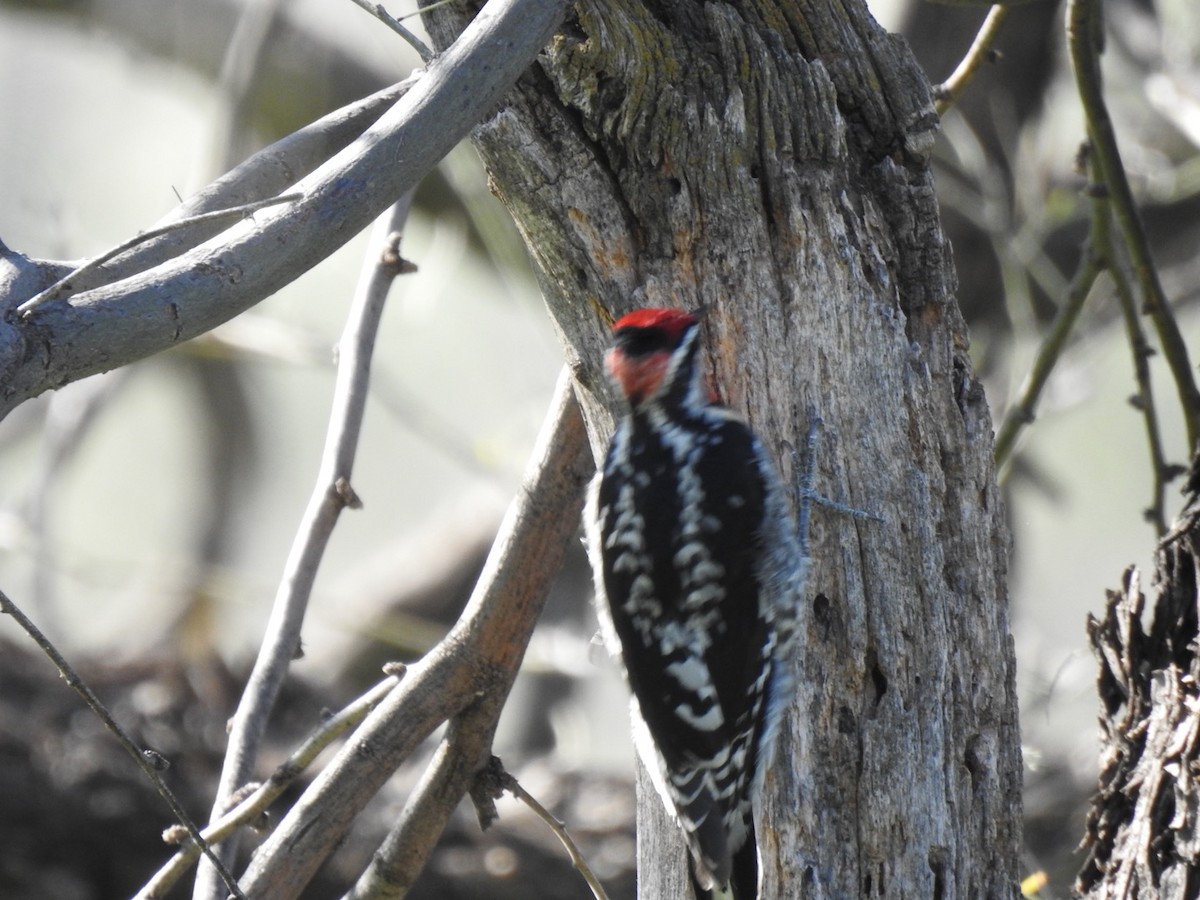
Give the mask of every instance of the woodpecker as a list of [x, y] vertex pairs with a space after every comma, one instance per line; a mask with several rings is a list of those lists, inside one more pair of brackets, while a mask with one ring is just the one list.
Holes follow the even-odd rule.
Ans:
[[778, 474], [760, 440], [741, 417], [719, 403], [710, 389], [701, 359], [700, 322], [696, 315], [675, 309], [641, 309], [620, 318], [613, 327], [613, 345], [605, 359], [607, 373], [629, 404], [590, 491], [586, 517], [587, 540], [595, 576], [599, 617], [611, 650], [620, 657], [630, 690], [635, 745], [664, 803], [685, 833], [696, 891], [728, 890], [738, 900], [758, 897], [758, 863], [752, 811], [772, 759], [780, 718], [792, 692], [788, 651], [794, 632], [808, 562]]

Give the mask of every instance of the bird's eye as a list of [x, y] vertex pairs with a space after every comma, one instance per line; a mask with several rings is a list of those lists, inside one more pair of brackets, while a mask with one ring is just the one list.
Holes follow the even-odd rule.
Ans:
[[663, 351], [669, 351], [673, 349], [670, 337], [663, 329], [651, 327], [622, 328], [615, 332], [614, 337], [615, 346], [628, 356], [635, 357], [644, 356]]

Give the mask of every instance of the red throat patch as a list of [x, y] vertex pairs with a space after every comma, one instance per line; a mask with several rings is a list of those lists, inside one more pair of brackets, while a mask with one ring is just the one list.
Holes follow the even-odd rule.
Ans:
[[619, 386], [632, 405], [637, 405], [656, 390], [665, 376], [671, 357], [668, 352], [657, 352], [644, 357], [632, 358], [618, 349], [612, 349], [606, 354], [605, 363], [609, 375]]

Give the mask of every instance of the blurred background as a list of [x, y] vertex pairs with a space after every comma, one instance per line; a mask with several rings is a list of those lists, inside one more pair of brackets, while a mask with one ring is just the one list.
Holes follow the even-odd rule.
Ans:
[[[179, 350], [27, 402], [0, 425], [0, 585], [70, 655], [121, 719], [172, 760], [171, 782], [204, 817], [225, 734], [318, 467], [334, 380], [333, 351], [364, 256], [362, 235], [252, 312]], [[315, 589], [293, 678], [265, 765], [285, 754], [325, 707], [340, 707], [376, 680], [381, 661], [420, 656], [457, 616], [520, 476], [563, 360], [518, 237], [468, 145], [457, 149], [419, 189], [401, 249], [420, 271], [395, 282], [376, 352], [371, 399], [353, 482], [365, 508], [341, 517]], [[28, 256], [64, 260], [88, 258], [137, 233], [246, 155], [330, 110], [403, 78], [420, 61], [400, 39], [357, 6], [342, 0], [0, 0], [0, 240]], [[1156, 536], [1142, 516], [1152, 485], [1142, 421], [1126, 400], [1136, 388], [1120, 312], [1103, 279], [1004, 482], [1015, 544], [1011, 581], [1025, 750], [1028, 869], [1050, 872], [1046, 897], [1067, 896], [1096, 762], [1094, 672], [1083, 625], [1128, 564], [1147, 565]], [[947, 116], [937, 153], [939, 190], [977, 360], [997, 422], [1021, 380], [1077, 262], [1088, 216], [1075, 163], [1084, 125], [1065, 56], [1061, 4], [1041, 1], [1014, 9], [1003, 29], [997, 58]], [[168, 815], [119, 750], [10, 621], [0, 621], [0, 823], [0, 896], [84, 898], [125, 897], [167, 856], [157, 836]], [[591, 644], [590, 578], [580, 551], [562, 577], [506, 713], [496, 750], [512, 772], [570, 826], [615, 897], [632, 897], [632, 769], [623, 690], [611, 665]], [[1200, 230], [1200, 9], [1185, 1], [1111, 0], [1105, 70], [1108, 99], [1166, 286], [1193, 354], [1198, 352], [1196, 246]], [[551, 835], [513, 803], [501, 802], [501, 820], [484, 836], [464, 806], [413, 896], [522, 897], [535, 870], [541, 898], [587, 896]], [[986, 9], [879, 0], [871, 8], [887, 27], [904, 33], [934, 84], [947, 77], [970, 44]], [[420, 759], [390, 787], [309, 896], [339, 896], [401, 804]], [[1187, 461], [1174, 390], [1154, 361], [1168, 460]]]

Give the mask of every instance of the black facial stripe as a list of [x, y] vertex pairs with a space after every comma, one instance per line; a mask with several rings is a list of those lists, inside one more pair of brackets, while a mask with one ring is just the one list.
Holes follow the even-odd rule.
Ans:
[[615, 347], [629, 357], [640, 357], [659, 352], [671, 352], [675, 347], [677, 342], [676, 338], [663, 329], [655, 327], [639, 327], [618, 328], [613, 337]]

